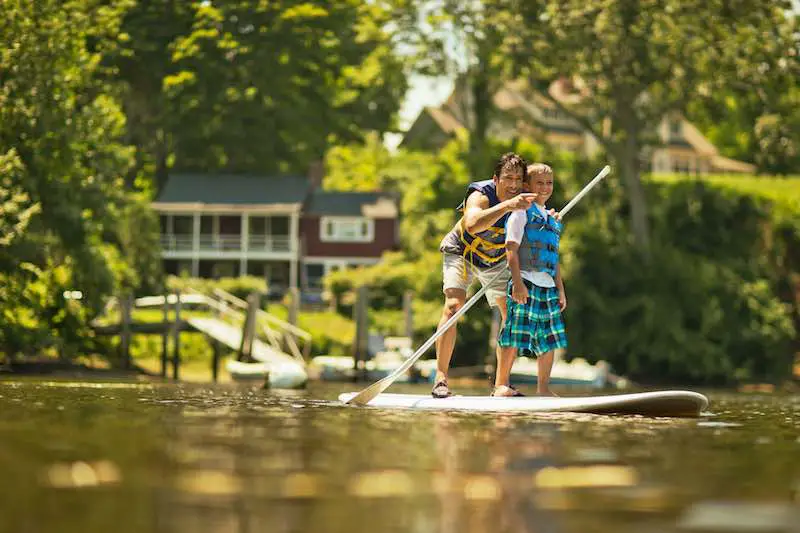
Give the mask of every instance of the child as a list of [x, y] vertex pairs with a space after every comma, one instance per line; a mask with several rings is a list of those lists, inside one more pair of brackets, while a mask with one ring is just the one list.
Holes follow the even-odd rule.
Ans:
[[514, 211], [507, 221], [506, 241], [507, 257], [511, 275], [507, 293], [507, 318], [497, 340], [502, 353], [502, 368], [498, 365], [493, 396], [523, 396], [510, 385], [510, 375], [514, 359], [519, 350], [530, 351], [538, 357], [538, 380], [537, 391], [539, 395], [554, 395], [549, 389], [549, 380], [556, 350], [563, 350], [568, 346], [561, 312], [566, 308], [567, 302], [559, 265], [559, 244], [562, 227], [559, 215], [544, 206], [553, 193], [553, 171], [547, 164], [533, 164], [527, 167], [530, 191], [537, 194], [534, 205], [527, 209]]

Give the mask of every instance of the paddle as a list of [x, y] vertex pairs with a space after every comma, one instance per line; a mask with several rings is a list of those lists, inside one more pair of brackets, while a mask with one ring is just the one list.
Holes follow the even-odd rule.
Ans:
[[[466, 303], [413, 354], [391, 374], [367, 387], [343, 403], [350, 404], [365, 405], [393, 384], [396, 379], [408, 370], [435, 342], [449, 328], [486, 293], [486, 287], [492, 285], [505, 271], [501, 271], [488, 283], [483, 285]], [[607, 165], [562, 209], [560, 213], [562, 217], [600, 181], [610, 173], [611, 167]]]

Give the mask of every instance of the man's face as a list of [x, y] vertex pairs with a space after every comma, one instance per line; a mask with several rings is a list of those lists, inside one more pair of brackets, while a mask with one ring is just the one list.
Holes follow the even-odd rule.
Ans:
[[496, 184], [498, 197], [501, 202], [512, 198], [522, 192], [523, 188], [523, 182], [522, 171], [519, 169], [503, 169], [498, 176], [493, 176]]
[[548, 173], [540, 173], [530, 176], [529, 175], [530, 186], [530, 192], [537, 194], [536, 202], [543, 204], [551, 197], [553, 190], [553, 175]]

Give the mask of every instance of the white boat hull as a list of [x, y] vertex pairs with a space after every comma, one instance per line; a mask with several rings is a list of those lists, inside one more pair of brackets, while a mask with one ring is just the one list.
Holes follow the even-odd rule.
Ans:
[[268, 381], [269, 388], [284, 389], [290, 389], [303, 387], [309, 378], [302, 366], [298, 364], [275, 362], [255, 362], [249, 363], [233, 360], [229, 360], [226, 364], [226, 369], [235, 381], [256, 381], [263, 382]]

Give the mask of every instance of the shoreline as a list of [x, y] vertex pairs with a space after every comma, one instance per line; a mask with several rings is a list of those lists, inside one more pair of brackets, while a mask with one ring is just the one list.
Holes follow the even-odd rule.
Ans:
[[37, 360], [6, 362], [0, 365], [0, 379], [12, 377], [31, 377], [46, 376], [64, 378], [93, 378], [136, 379], [160, 377], [137, 365], [129, 369], [91, 366], [78, 362], [59, 360], [47, 360], [39, 359]]

